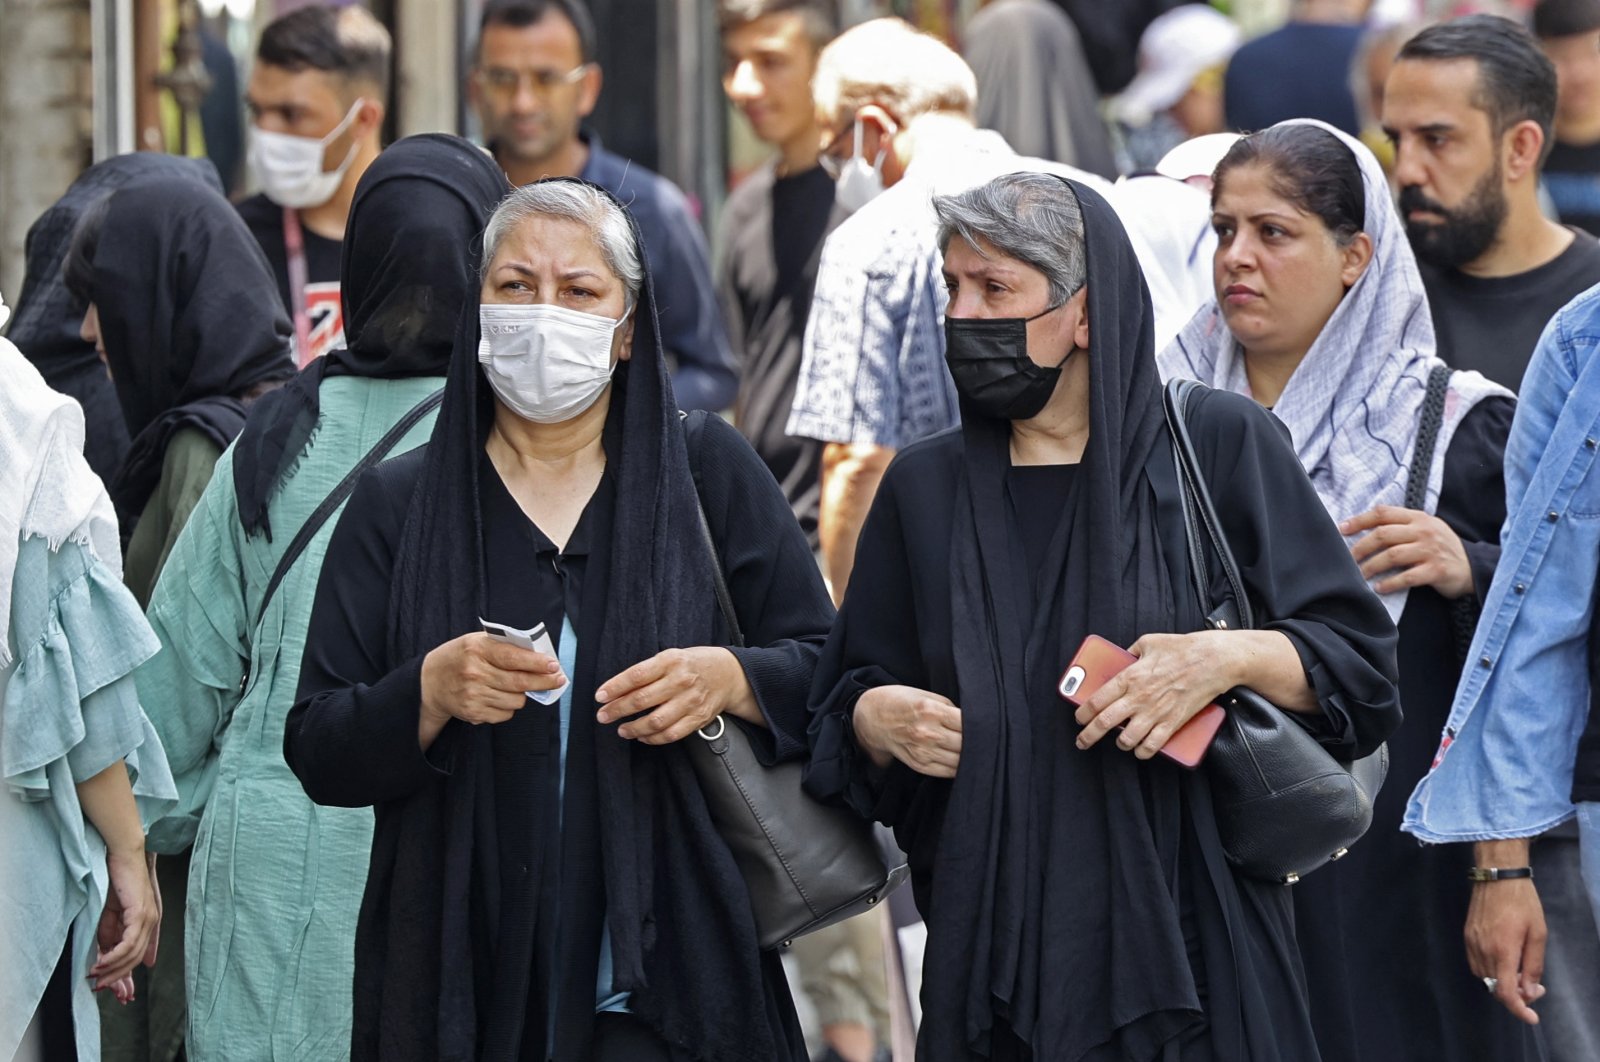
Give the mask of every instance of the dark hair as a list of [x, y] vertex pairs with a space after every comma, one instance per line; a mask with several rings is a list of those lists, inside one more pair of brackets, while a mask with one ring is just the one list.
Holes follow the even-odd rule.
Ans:
[[719, 26], [722, 33], [770, 15], [791, 12], [800, 16], [813, 47], [818, 51], [837, 35], [839, 21], [836, 3], [832, 0], [719, 0], [717, 7]]
[[1533, 10], [1531, 23], [1534, 36], [1542, 40], [1584, 34], [1600, 29], [1600, 0], [1541, 0]]
[[1557, 99], [1557, 82], [1554, 67], [1525, 28], [1509, 19], [1490, 15], [1471, 15], [1424, 29], [1402, 46], [1395, 62], [1411, 60], [1425, 61], [1472, 60], [1478, 64], [1478, 85], [1471, 105], [1487, 113], [1497, 138], [1521, 121], [1536, 121], [1544, 135], [1544, 153], [1553, 146], [1552, 131]]
[[539, 22], [551, 12], [566, 19], [575, 28], [579, 41], [581, 62], [586, 64], [596, 61], [596, 32], [593, 17], [586, 4], [580, 0], [489, 0], [482, 12], [479, 29], [479, 39], [475, 49], [475, 56], [481, 55], [481, 43], [483, 32], [493, 25], [523, 28]]
[[93, 301], [95, 271], [93, 262], [109, 211], [112, 194], [109, 190], [83, 210], [73, 230], [62, 265], [62, 279], [65, 286], [74, 298], [86, 305]]
[[1212, 205], [1220, 194], [1226, 173], [1247, 164], [1266, 167], [1273, 191], [1303, 210], [1320, 218], [1341, 247], [1347, 245], [1355, 235], [1365, 229], [1365, 189], [1360, 166], [1353, 152], [1333, 134], [1310, 124], [1282, 124], [1244, 137], [1237, 141], [1217, 166], [1213, 176]]
[[356, 6], [342, 7], [311, 5], [294, 10], [269, 23], [262, 32], [256, 53], [258, 62], [296, 72], [311, 69], [329, 72], [347, 83], [358, 82], [374, 86], [382, 98], [387, 96], [390, 74], [391, 42], [389, 32], [366, 10]]

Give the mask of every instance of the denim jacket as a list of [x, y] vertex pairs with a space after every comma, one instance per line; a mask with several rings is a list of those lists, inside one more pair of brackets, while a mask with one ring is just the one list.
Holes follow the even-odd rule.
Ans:
[[1600, 470], [1595, 464], [1600, 430], [1600, 286], [1573, 299], [1547, 325], [1527, 371], [1506, 452], [1507, 521], [1502, 533], [1502, 555], [1434, 763], [1412, 795], [1401, 829], [1430, 844], [1536, 836], [1574, 815], [1571, 793], [1576, 749], [1590, 710], [1589, 647], [1595, 585], [1600, 568]]

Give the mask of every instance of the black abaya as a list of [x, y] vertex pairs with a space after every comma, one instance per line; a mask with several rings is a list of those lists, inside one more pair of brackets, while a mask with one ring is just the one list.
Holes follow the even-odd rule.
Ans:
[[[1465, 874], [1474, 861], [1470, 844], [1423, 846], [1399, 829], [1411, 793], [1432, 763], [1460, 676], [1465, 648], [1452, 604], [1429, 587], [1410, 591], [1399, 626], [1400, 691], [1406, 720], [1389, 741], [1390, 768], [1369, 833], [1341, 860], [1304, 879], [1294, 890], [1297, 928], [1311, 992], [1313, 1017], [1323, 1062], [1526, 1062], [1543, 1057], [1537, 1033], [1491, 1001], [1467, 964], [1462, 937], [1471, 890]], [[1499, 556], [1498, 536], [1505, 518], [1503, 456], [1515, 404], [1507, 397], [1482, 401], [1462, 421], [1447, 452], [1437, 513], [1463, 541], [1473, 572], [1475, 604], [1487, 594]]]
[[[942, 847], [951, 841], [946, 825], [953, 783], [916, 774], [898, 760], [885, 771], [876, 770], [855, 745], [849, 714], [865, 688], [903, 683], [957, 699], [956, 659], [970, 650], [973, 634], [952, 622], [950, 570], [956, 486], [963, 473], [963, 435], [953, 431], [906, 449], [887, 472], [860, 540], [852, 584], [819, 668], [812, 722], [813, 760], [807, 786], [816, 794], [841, 797], [863, 814], [891, 826], [909, 858], [919, 908], [929, 915], [929, 962], [939, 960], [943, 925], [935, 871]], [[1194, 402], [1190, 421], [1204, 469], [1259, 613], [1295, 643], [1331, 729], [1354, 748], [1371, 748], [1399, 719], [1393, 680], [1393, 630], [1364, 584], [1276, 423], [1244, 400], [1213, 392]], [[1146, 814], [1121, 823], [1125, 831], [1161, 831], [1169, 792], [1180, 823], [1162, 851], [1165, 893], [1182, 933], [1201, 1017], [1137, 1055], [1103, 1044], [1075, 1057], [1027, 1047], [997, 1013], [990, 1057], [1075, 1062], [1131, 1058], [1231, 1062], [1309, 1062], [1317, 1058], [1287, 888], [1235, 877], [1223, 862], [1203, 775], [1188, 773], [1157, 758], [1138, 770], [1146, 790]], [[1048, 938], [1041, 942], [1039, 983], [1031, 986], [1053, 1010], [1115, 1005], [1119, 990], [1106, 959], [1119, 945], [1119, 926], [1098, 939]], [[1030, 699], [1039, 751], [1063, 778], [1101, 758], [1128, 756], [1106, 740], [1088, 752], [1076, 750], [1069, 706], [1052, 696]], [[1188, 579], [1163, 438], [1144, 489], [1154, 492], [1170, 585], [1186, 587]], [[1110, 879], [1118, 889], [1138, 884], [1116, 880], [1128, 868], [1087, 864], [1057, 849], [1041, 884], [1049, 905], [1070, 905], [1096, 878]], [[930, 1039], [925, 1025], [919, 1058], [963, 1060], [985, 1057], [952, 1041]], [[925, 982], [923, 1013], [937, 1017], [963, 1007], [963, 999], [931, 991]], [[1039, 671], [1059, 675], [1077, 644], [1049, 646]], [[1197, 609], [1168, 629], [1197, 628]], [[1008, 518], [1019, 543], [1026, 533]], [[1152, 979], [1171, 971], [1145, 970]]]

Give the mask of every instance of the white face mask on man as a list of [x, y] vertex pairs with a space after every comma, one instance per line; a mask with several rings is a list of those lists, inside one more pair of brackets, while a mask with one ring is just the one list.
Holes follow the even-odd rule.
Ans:
[[342, 121], [324, 137], [318, 138], [265, 131], [252, 125], [248, 152], [249, 164], [264, 194], [273, 202], [286, 208], [301, 209], [320, 205], [331, 199], [354, 160], [359, 145], [353, 142], [345, 158], [334, 171], [323, 172], [323, 159], [327, 146], [350, 127], [364, 101], [358, 98]]
[[875, 161], [870, 163], [862, 156], [863, 142], [863, 122], [858, 118], [854, 124], [852, 156], [841, 165], [836, 181], [835, 203], [853, 213], [884, 192], [883, 167], [887, 149], [887, 138], [892, 132], [883, 134]]
[[488, 304], [480, 306], [480, 339], [478, 358], [489, 384], [503, 403], [524, 419], [538, 423], [560, 423], [587, 411], [598, 399], [613, 376], [611, 357], [614, 333], [628, 318], [627, 308], [618, 320], [552, 305], [518, 305]]

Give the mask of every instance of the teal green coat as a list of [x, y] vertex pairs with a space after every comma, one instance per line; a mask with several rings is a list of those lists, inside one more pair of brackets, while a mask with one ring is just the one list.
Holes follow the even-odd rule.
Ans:
[[[151, 600], [148, 616], [163, 648], [135, 674], [140, 697], [165, 747], [180, 796], [179, 808], [152, 829], [148, 845], [157, 852], [176, 852], [193, 842], [184, 951], [189, 1008], [188, 1057], [199, 1061], [241, 1059], [344, 1059], [350, 1051], [354, 929], [367, 871], [372, 826], [370, 810], [317, 807], [306, 796], [281, 756], [285, 718], [293, 703], [318, 575], [338, 512], [325, 523], [280, 586], [256, 629], [253, 622], [278, 559], [310, 514], [400, 417], [443, 383], [438, 377], [387, 380], [340, 376], [321, 383], [321, 420], [268, 510], [274, 538], [244, 536], [237, 508], [230, 450], [217, 464], [215, 475], [173, 547]], [[434, 420], [430, 413], [390, 453], [396, 455], [426, 442]]]

